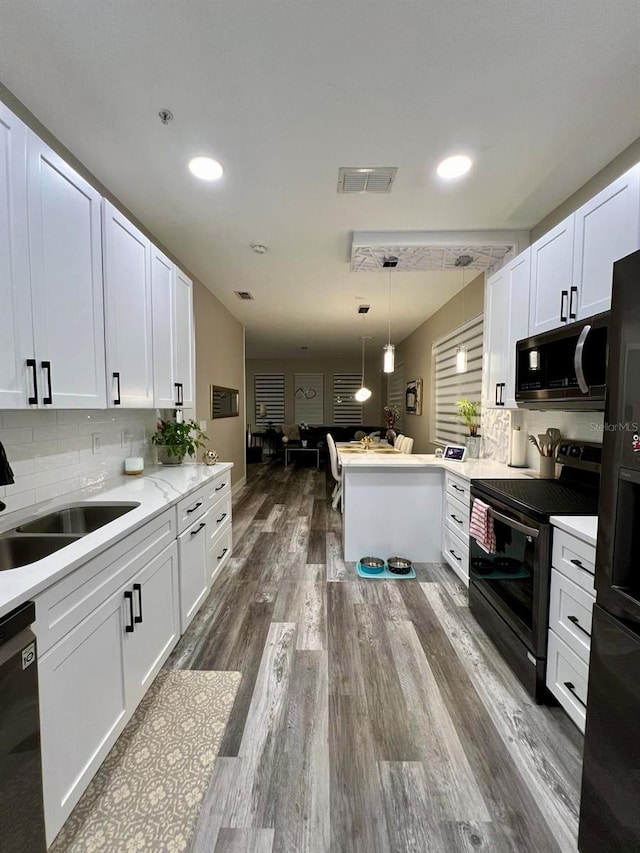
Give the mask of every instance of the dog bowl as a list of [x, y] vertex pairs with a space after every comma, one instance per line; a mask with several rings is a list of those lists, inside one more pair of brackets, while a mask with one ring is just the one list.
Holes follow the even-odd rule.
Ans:
[[385, 567], [385, 561], [376, 557], [372, 557], [363, 557], [358, 561], [362, 571], [366, 574], [379, 574], [383, 572]]
[[396, 556], [387, 558], [387, 566], [389, 571], [394, 574], [401, 575], [406, 575], [410, 573], [412, 569], [412, 561], [407, 558]]

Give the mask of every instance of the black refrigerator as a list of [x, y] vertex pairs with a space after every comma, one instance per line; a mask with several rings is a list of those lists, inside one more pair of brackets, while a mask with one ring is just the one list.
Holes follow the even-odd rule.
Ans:
[[601, 481], [596, 566], [596, 602], [593, 619], [578, 848], [584, 853], [636, 853], [640, 850], [640, 254], [639, 250], [614, 264]]

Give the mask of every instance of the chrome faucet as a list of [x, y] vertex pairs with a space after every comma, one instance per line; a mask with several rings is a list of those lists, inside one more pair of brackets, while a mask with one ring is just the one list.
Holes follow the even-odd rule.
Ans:
[[[13, 484], [15, 482], [13, 472], [8, 461], [5, 450], [1, 442], [0, 443], [0, 486], [9, 485]], [[0, 511], [6, 510], [6, 504], [0, 500]]]

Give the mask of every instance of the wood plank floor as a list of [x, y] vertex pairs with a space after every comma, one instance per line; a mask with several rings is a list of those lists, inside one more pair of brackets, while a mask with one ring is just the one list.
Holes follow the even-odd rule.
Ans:
[[331, 510], [330, 495], [333, 484], [324, 471], [270, 463], [249, 467], [248, 484], [234, 502], [234, 556], [168, 662], [166, 667], [242, 671], [243, 678], [193, 841], [192, 853], [418, 853], [473, 850], [477, 853], [576, 853], [582, 738], [560, 709], [535, 706], [469, 613], [465, 589], [445, 565], [418, 565], [416, 580], [389, 581], [361, 580], [341, 556], [341, 514]]

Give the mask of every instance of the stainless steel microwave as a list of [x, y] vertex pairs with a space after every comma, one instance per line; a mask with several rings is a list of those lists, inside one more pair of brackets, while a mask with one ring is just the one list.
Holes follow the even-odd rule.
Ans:
[[517, 342], [516, 347], [516, 401], [518, 406], [533, 409], [562, 409], [603, 410], [605, 406], [609, 311], [584, 320]]

